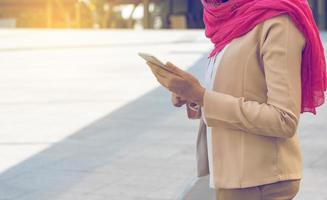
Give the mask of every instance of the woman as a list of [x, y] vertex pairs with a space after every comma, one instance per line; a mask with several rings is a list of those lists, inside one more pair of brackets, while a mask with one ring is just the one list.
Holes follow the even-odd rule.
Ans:
[[[326, 89], [326, 66], [323, 47], [320, 39], [319, 32], [315, 23], [307, 0], [230, 0], [226, 2], [208, 0], [203, 2], [204, 8], [204, 20], [206, 27], [206, 36], [210, 38], [215, 46], [209, 57], [209, 63], [206, 67], [206, 83], [204, 88], [195, 77], [170, 63], [166, 65], [174, 73], [169, 73], [150, 63], [147, 63], [159, 82], [173, 93], [173, 102], [175, 106], [179, 107], [187, 103], [189, 110], [195, 108], [193, 104], [200, 106], [202, 110], [201, 122], [197, 145], [198, 153], [198, 176], [210, 175], [210, 186], [216, 189], [218, 200], [280, 200], [293, 199], [299, 190], [302, 170], [301, 157], [297, 130], [300, 114], [304, 112], [316, 113], [316, 108], [324, 103], [324, 93]], [[201, 110], [198, 108], [198, 117]]]

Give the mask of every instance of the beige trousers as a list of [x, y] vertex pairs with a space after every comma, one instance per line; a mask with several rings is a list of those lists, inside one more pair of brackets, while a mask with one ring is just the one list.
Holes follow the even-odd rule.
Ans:
[[295, 197], [299, 190], [300, 186], [300, 180], [289, 180], [287, 181], [283, 181], [275, 183], [254, 187], [238, 189], [220, 189], [216, 190], [216, 200], [291, 200]]

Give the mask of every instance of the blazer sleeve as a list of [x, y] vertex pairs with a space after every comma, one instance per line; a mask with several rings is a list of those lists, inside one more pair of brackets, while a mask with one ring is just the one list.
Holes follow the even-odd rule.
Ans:
[[284, 15], [274, 18], [263, 23], [261, 35], [259, 43], [260, 53], [262, 60], [260, 61], [263, 65], [265, 78], [267, 87], [267, 100], [264, 104], [254, 101], [246, 101], [244, 97], [236, 97], [226, 94], [214, 91], [206, 91], [204, 97], [204, 116], [209, 127], [224, 125], [231, 128], [239, 129], [254, 134], [266, 136], [286, 138], [293, 137], [297, 130], [301, 107], [301, 67], [302, 51], [305, 45], [305, 40], [302, 34], [296, 27], [287, 15]]

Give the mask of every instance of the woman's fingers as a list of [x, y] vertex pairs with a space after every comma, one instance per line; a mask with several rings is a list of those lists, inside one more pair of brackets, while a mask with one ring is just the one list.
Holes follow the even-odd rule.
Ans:
[[161, 85], [167, 88], [168, 86], [165, 80], [166, 78], [164, 76], [157, 73], [151, 68], [150, 68], [157, 80]]
[[180, 107], [187, 103], [187, 101], [181, 97], [180, 97], [174, 93], [172, 93], [172, 102], [175, 107]]
[[[172, 73], [171, 73], [149, 62], [147, 63], [156, 77], [159, 83], [165, 87], [170, 91], [176, 94], [180, 97], [184, 97], [193, 101], [197, 101], [199, 96], [200, 98], [200, 94], [198, 95], [197, 88], [201, 87], [201, 86], [197, 79], [190, 74], [182, 70], [170, 63], [166, 65], [171, 68], [168, 69], [174, 72]], [[173, 102], [175, 106], [179, 107], [185, 104], [183, 100], [184, 99], [179, 99], [176, 97]]]
[[181, 77], [184, 77], [188, 75], [188, 73], [182, 70], [173, 64], [169, 62], [167, 62], [166, 65], [167, 68], [172, 72], [177, 75]]
[[150, 62], [147, 62], [147, 65], [151, 68], [153, 73], [157, 74], [163, 77], [167, 77], [167, 76], [172, 73], [170, 73], [158, 66]]
[[162, 79], [168, 79], [167, 75], [157, 71], [155, 69], [151, 68], [152, 73], [157, 77], [160, 77]]
[[163, 73], [157, 69], [157, 67], [151, 64], [147, 63], [151, 70], [154, 75], [159, 83], [163, 86], [167, 88], [168, 88], [168, 79], [167, 74]]
[[173, 90], [177, 87], [178, 87], [178, 81], [183, 80], [178, 76], [176, 75], [166, 71], [167, 70], [162, 69], [159, 67], [149, 62], [147, 62], [147, 63], [150, 68], [152, 72], [156, 77], [159, 83], [165, 87], [169, 90], [173, 92], [177, 92]]
[[[183, 97], [192, 102], [197, 102], [201, 107], [203, 104], [203, 98], [205, 90], [194, 76], [182, 70], [175, 66], [170, 63], [166, 65], [172, 67], [169, 69], [175, 73], [171, 73], [151, 63], [147, 62], [148, 65], [151, 69], [153, 73], [156, 77], [159, 83], [170, 91], [176, 94], [180, 97]], [[184, 105], [184, 101], [176, 97], [173, 101], [173, 104], [178, 107]]]

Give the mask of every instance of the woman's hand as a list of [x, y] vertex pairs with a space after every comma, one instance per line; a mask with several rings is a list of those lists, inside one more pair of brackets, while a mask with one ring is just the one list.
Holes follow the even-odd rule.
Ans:
[[198, 105], [203, 106], [203, 99], [205, 91], [205, 87], [204, 89], [199, 82], [194, 76], [189, 73], [184, 71], [172, 64], [168, 62], [166, 65], [167, 69], [173, 73], [168, 72], [165, 70], [149, 62], [147, 62], [148, 65], [151, 69], [153, 73], [156, 77], [159, 83], [165, 87], [170, 91], [174, 93], [178, 96], [183, 98], [189, 102], [197, 103]]
[[182, 97], [179, 96], [174, 93], [172, 93], [172, 104], [176, 107], [181, 107], [187, 103], [187, 100], [182, 98]]

